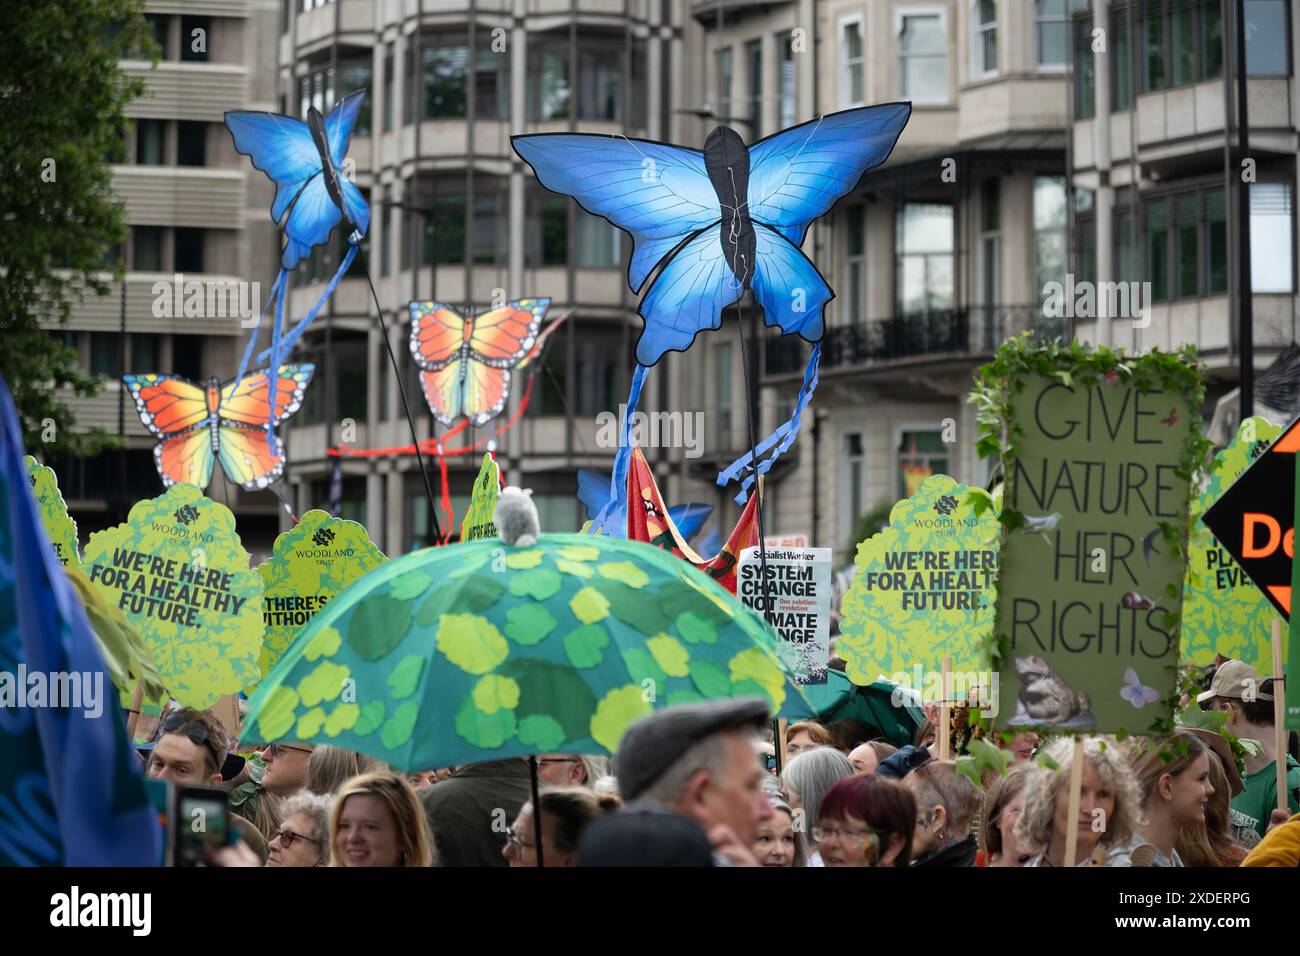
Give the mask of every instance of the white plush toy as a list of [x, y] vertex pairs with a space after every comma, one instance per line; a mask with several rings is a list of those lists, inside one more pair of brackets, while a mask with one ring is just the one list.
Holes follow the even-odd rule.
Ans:
[[516, 486], [508, 486], [500, 492], [493, 516], [493, 520], [501, 541], [508, 546], [526, 547], [535, 544], [540, 531], [540, 522], [537, 509], [531, 497], [532, 489], [522, 489]]

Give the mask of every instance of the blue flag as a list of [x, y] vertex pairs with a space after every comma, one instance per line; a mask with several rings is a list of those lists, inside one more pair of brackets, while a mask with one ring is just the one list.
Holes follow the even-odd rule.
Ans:
[[162, 857], [162, 831], [141, 779], [139, 762], [128, 746], [114, 687], [103, 664], [85, 612], [58, 561], [43, 528], [23, 462], [22, 431], [8, 389], [0, 379], [0, 865], [154, 866]]

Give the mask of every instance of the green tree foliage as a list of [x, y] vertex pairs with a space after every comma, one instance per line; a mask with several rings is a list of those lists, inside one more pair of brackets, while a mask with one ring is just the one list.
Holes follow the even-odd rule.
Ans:
[[114, 440], [100, 429], [74, 434], [75, 417], [58, 392], [66, 388], [81, 396], [92, 396], [102, 384], [80, 367], [75, 350], [65, 345], [60, 331], [79, 302], [116, 291], [123, 264], [112, 253], [126, 239], [125, 213], [112, 194], [110, 163], [123, 161], [128, 125], [122, 113], [127, 103], [144, 92], [143, 82], [126, 77], [118, 62], [122, 58], [152, 59], [156, 50], [139, 0], [28, 0], [6, 5], [0, 39], [0, 150], [5, 174], [0, 177], [0, 372], [18, 404], [27, 449], [39, 452], [51, 421], [60, 453], [91, 454]]

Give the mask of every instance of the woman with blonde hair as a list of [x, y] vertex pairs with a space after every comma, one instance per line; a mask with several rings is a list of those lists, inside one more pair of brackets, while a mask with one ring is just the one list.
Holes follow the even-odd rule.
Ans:
[[307, 790], [322, 795], [336, 794], [344, 783], [360, 775], [384, 769], [379, 762], [368, 756], [341, 748], [328, 745], [316, 745], [307, 761]]
[[385, 771], [366, 774], [352, 779], [343, 785], [335, 802], [330, 820], [331, 866], [364, 867], [431, 867], [434, 861], [434, 849], [425, 813], [415, 792], [404, 776]]
[[1005, 775], [999, 775], [984, 793], [977, 829], [980, 855], [977, 865], [991, 867], [1020, 867], [1034, 856], [1018, 844], [1013, 828], [1023, 812], [1026, 786], [1031, 768], [1022, 764], [1012, 766]]
[[1138, 828], [1126, 845], [1114, 846], [1109, 853], [1108, 865], [1174, 867], [1185, 866], [1175, 846], [1183, 833], [1206, 821], [1206, 805], [1215, 791], [1211, 781], [1210, 752], [1201, 738], [1181, 729], [1170, 736], [1138, 740], [1129, 757], [1141, 792], [1141, 817]]
[[1140, 802], [1138, 785], [1124, 753], [1113, 740], [1092, 736], [1082, 738], [1084, 764], [1078, 818], [1069, 820], [1069, 782], [1074, 754], [1074, 739], [1060, 737], [1045, 748], [1044, 753], [1059, 768], [1033, 767], [1027, 780], [1024, 808], [1013, 832], [1017, 843], [1038, 854], [1024, 866], [1063, 866], [1069, 839], [1073, 836], [1076, 846], [1076, 866], [1105, 865], [1106, 854], [1113, 848], [1127, 846], [1137, 826]]
[[1231, 785], [1220, 756], [1212, 748], [1209, 753], [1210, 783], [1215, 789], [1206, 806], [1205, 819], [1184, 830], [1177, 840], [1176, 850], [1186, 867], [1234, 867], [1240, 865], [1247, 853], [1247, 849], [1234, 838], [1230, 813]]

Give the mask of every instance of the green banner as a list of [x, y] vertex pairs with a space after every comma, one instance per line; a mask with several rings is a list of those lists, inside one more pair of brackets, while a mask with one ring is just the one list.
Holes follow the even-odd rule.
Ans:
[[303, 515], [297, 526], [277, 537], [271, 557], [258, 568], [263, 584], [263, 619], [265, 630], [259, 664], [262, 677], [269, 672], [307, 623], [336, 596], [364, 574], [388, 560], [369, 538], [366, 529], [356, 522], [334, 517], [322, 510], [312, 510]]
[[926, 699], [954, 698], [939, 683], [944, 658], [951, 655], [953, 672], [962, 676], [957, 696], [966, 700], [972, 687], [989, 687], [989, 643], [994, 623], [1000, 527], [992, 498], [982, 490], [969, 488], [944, 475], [927, 476], [914, 495], [897, 503], [890, 512], [890, 526], [857, 546], [856, 575], [841, 605], [843, 617], [835, 650], [846, 663], [845, 673], [855, 684], [868, 685], [881, 677], [922, 692]]
[[500, 489], [499, 467], [490, 453], [485, 453], [480, 470], [474, 484], [471, 500], [462, 523], [460, 538], [463, 543], [497, 536], [497, 530], [493, 522], [493, 517]]
[[1005, 344], [993, 364], [981, 370], [973, 401], [981, 407], [981, 452], [1000, 451], [1005, 476], [1004, 529], [998, 583], [997, 642], [1000, 698], [996, 726], [1088, 730], [1106, 733], [1160, 732], [1169, 728], [1178, 699], [1177, 672], [1190, 484], [1205, 450], [1199, 411], [1203, 388], [1193, 356], [1154, 352], [1135, 357], [1108, 350], [1093, 352], [1077, 344], [1037, 349], [1023, 338]]
[[1189, 562], [1183, 589], [1182, 632], [1182, 659], [1203, 665], [1214, 662], [1216, 654], [1246, 662], [1262, 674], [1272, 672], [1271, 621], [1278, 615], [1271, 603], [1200, 518], [1231, 487], [1283, 429], [1256, 416], [1243, 422], [1233, 440], [1216, 455], [1201, 493], [1192, 500], [1188, 538]]
[[134, 504], [125, 524], [93, 534], [86, 545], [84, 563], [88, 578], [146, 639], [152, 658], [170, 695], [184, 705], [206, 710], [223, 695], [234, 694], [259, 679], [258, 660], [262, 644], [262, 578], [249, 567], [250, 560], [236, 532], [234, 515], [225, 507], [208, 499], [192, 484], [175, 484], [159, 497]]
[[25, 456], [24, 460], [43, 526], [51, 542], [56, 556], [64, 567], [81, 568], [81, 561], [78, 551], [77, 529], [58, 486], [56, 474], [52, 469], [39, 463], [31, 456]]

